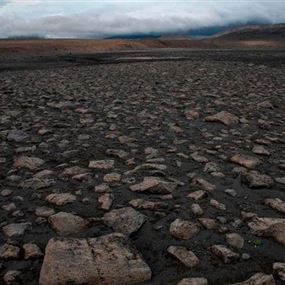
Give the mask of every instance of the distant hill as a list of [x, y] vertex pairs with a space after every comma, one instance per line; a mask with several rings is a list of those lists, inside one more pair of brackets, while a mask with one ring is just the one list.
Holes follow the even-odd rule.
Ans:
[[261, 25], [249, 26], [231, 30], [217, 35], [216, 36], [225, 40], [268, 40], [281, 41], [285, 41], [285, 24], [277, 24], [275, 25]]

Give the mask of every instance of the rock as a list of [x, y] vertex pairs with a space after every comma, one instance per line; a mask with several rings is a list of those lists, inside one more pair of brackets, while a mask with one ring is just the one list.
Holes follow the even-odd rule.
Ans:
[[67, 204], [72, 203], [76, 200], [76, 196], [69, 193], [52, 193], [46, 197], [46, 201], [47, 201], [52, 204], [56, 204], [58, 206], [62, 206]]
[[248, 223], [249, 228], [250, 228], [252, 233], [254, 234], [258, 234], [258, 235], [262, 234], [272, 227], [272, 226], [276, 224], [280, 224], [285, 223], [285, 219], [279, 218], [269, 218], [265, 217], [263, 218], [257, 217], [253, 217], [252, 221]]
[[226, 210], [226, 206], [222, 203], [221, 203], [214, 199], [211, 199], [210, 201], [210, 205], [220, 210], [224, 211]]
[[273, 179], [269, 176], [264, 174], [260, 174], [259, 172], [255, 171], [251, 171], [242, 176], [242, 181], [247, 184], [250, 188], [260, 188], [264, 187], [271, 188], [274, 184], [274, 183]]
[[244, 239], [239, 234], [235, 233], [228, 233], [230, 234], [226, 234], [226, 239], [228, 244], [235, 248], [239, 249], [243, 248], [244, 244]]
[[6, 285], [10, 285], [15, 284], [15, 282], [19, 277], [21, 273], [20, 271], [14, 270], [8, 270], [10, 271], [6, 272], [3, 278], [4, 281]]
[[112, 191], [109, 185], [105, 183], [102, 183], [102, 184], [95, 186], [95, 192], [98, 193], [111, 193]]
[[35, 216], [36, 215], [40, 217], [48, 217], [54, 214], [55, 213], [54, 209], [44, 206], [42, 207], [40, 207], [36, 208], [35, 212]]
[[285, 263], [277, 262], [273, 264], [273, 268], [276, 272], [277, 270], [278, 275], [281, 280], [285, 281]]
[[198, 190], [196, 191], [195, 191], [189, 194], [187, 197], [192, 199], [196, 200], [196, 201], [206, 197], [207, 196], [207, 192], [202, 190]]
[[203, 163], [207, 163], [208, 161], [209, 160], [205, 157], [198, 154], [198, 152], [193, 152], [195, 153], [191, 154], [192, 159], [197, 162]]
[[206, 117], [205, 120], [207, 122], [217, 122], [222, 123], [227, 126], [236, 124], [239, 122], [239, 118], [236, 116], [226, 111], [222, 111], [218, 113], [217, 114]]
[[45, 162], [45, 161], [39, 158], [35, 157], [34, 157], [23, 156], [16, 158], [13, 165], [14, 168], [22, 168], [30, 170], [35, 170], [42, 166]]
[[216, 186], [210, 183], [204, 179], [200, 178], [194, 178], [191, 183], [191, 186], [199, 190], [203, 190], [207, 192], [211, 192], [215, 190], [216, 188]]
[[[167, 166], [163, 164], [151, 163], [145, 163], [143, 164], [138, 166], [131, 170], [124, 173], [126, 175], [130, 175], [134, 174], [140, 170], [146, 170], [161, 171], [165, 171], [167, 168]], [[157, 178], [156, 176], [155, 178]]]
[[16, 246], [7, 243], [1, 246], [0, 247], [0, 260], [5, 260], [18, 259], [20, 256], [20, 248]]
[[87, 226], [87, 222], [82, 218], [73, 214], [64, 212], [60, 212], [58, 213], [50, 216], [48, 220], [51, 225], [52, 228], [60, 235], [64, 236], [76, 233], [83, 231], [86, 227]]
[[230, 161], [234, 163], [238, 164], [247, 168], [253, 169], [254, 168], [262, 162], [257, 158], [253, 157], [252, 157], [248, 155], [241, 154], [237, 154], [230, 158]]
[[98, 160], [94, 161], [90, 161], [89, 164], [89, 168], [96, 169], [101, 169], [106, 170], [110, 169], [114, 167], [114, 160]]
[[148, 265], [142, 259], [137, 251], [130, 243], [127, 237], [121, 234], [116, 233], [95, 238], [83, 239], [71, 239], [63, 238], [59, 239], [53, 238], [48, 243], [40, 275], [39, 285], [47, 285], [76, 284], [120, 285], [142, 283], [151, 279], [151, 271]]
[[206, 218], [199, 218], [198, 220], [201, 224], [204, 227], [209, 230], [214, 229], [217, 227], [217, 224], [215, 220], [214, 219]]
[[233, 189], [225, 189], [224, 192], [229, 195], [233, 197], [236, 197], [237, 196], [237, 192]]
[[111, 227], [116, 231], [124, 234], [129, 235], [139, 230], [139, 228], [143, 225], [146, 220], [146, 218], [144, 215], [130, 207], [125, 208], [117, 209], [116, 209], [109, 212], [104, 215], [104, 221], [107, 225]]
[[185, 278], [181, 280], [177, 285], [208, 285], [208, 282], [206, 278]]
[[270, 236], [276, 241], [282, 245], [285, 246], [285, 224], [284, 222], [282, 223], [277, 223], [271, 226], [265, 234], [269, 235]]
[[197, 256], [191, 251], [184, 247], [180, 246], [169, 246], [167, 250], [168, 252], [169, 253], [174, 256], [179, 260], [186, 266], [190, 268], [197, 266], [199, 263], [200, 262]]
[[268, 205], [272, 208], [284, 214], [285, 214], [285, 202], [282, 200], [278, 198], [273, 198], [275, 199], [267, 199], [265, 200], [265, 204]]
[[277, 183], [285, 185], [285, 177], [277, 177], [279, 178], [275, 178], [275, 180]]
[[129, 202], [129, 204], [133, 207], [138, 209], [151, 210], [158, 210], [162, 208], [167, 208], [167, 203], [161, 202], [156, 202], [148, 201], [141, 199], [134, 199]]
[[232, 263], [238, 260], [239, 259], [239, 255], [235, 253], [226, 247], [227, 246], [221, 245], [214, 245], [209, 248], [211, 252], [215, 254], [217, 256], [221, 258], [225, 264]]
[[266, 100], [265, 101], [258, 103], [257, 106], [261, 108], [268, 108], [273, 109], [274, 108], [272, 104], [271, 105], [270, 101]]
[[199, 216], [203, 215], [204, 213], [204, 212], [200, 206], [199, 204], [195, 204], [195, 203], [191, 205], [191, 211], [192, 211], [194, 215]]
[[173, 182], [167, 182], [162, 180], [157, 177], [144, 177], [143, 182], [130, 186], [130, 190], [136, 192], [143, 192], [161, 194], [167, 194], [172, 193], [172, 192], [177, 186], [177, 184]]
[[7, 136], [7, 140], [10, 141], [12, 141], [18, 143], [24, 142], [25, 141], [29, 138], [28, 134], [21, 130], [13, 130], [9, 131], [9, 132]]
[[43, 256], [43, 254], [41, 250], [36, 244], [32, 243], [28, 243], [23, 245], [24, 253], [24, 258], [27, 259], [34, 259], [39, 258]]
[[27, 222], [25, 223], [17, 223], [9, 224], [3, 227], [2, 229], [5, 235], [9, 237], [15, 237], [24, 235], [25, 231], [29, 229], [31, 226], [31, 224]]
[[113, 183], [120, 182], [121, 178], [121, 175], [118, 173], [109, 173], [105, 175], [104, 174], [103, 181], [109, 183]]
[[1, 196], [6, 197], [10, 196], [13, 192], [13, 191], [9, 189], [5, 189], [1, 191]]
[[56, 181], [53, 179], [35, 178], [30, 178], [32, 179], [27, 179], [20, 183], [20, 186], [24, 189], [30, 189], [35, 190], [47, 188], [52, 186], [56, 184]]
[[234, 285], [275, 285], [275, 281], [272, 275], [266, 275], [263, 273], [257, 273], [255, 274], [247, 280], [239, 283], [231, 284]]
[[171, 223], [170, 226], [170, 234], [175, 237], [179, 239], [183, 239], [185, 240], [190, 239], [195, 235], [199, 233], [200, 229], [200, 228], [197, 224], [190, 222], [192, 221], [185, 220], [177, 219]]
[[209, 162], [205, 164], [204, 171], [210, 173], [218, 173], [222, 170], [221, 169], [215, 162]]
[[106, 193], [102, 195], [98, 198], [98, 202], [101, 204], [101, 209], [105, 210], [109, 210], [111, 207], [113, 202], [114, 196], [115, 195], [108, 193]]
[[192, 120], [200, 118], [199, 117], [199, 113], [197, 111], [193, 110], [186, 110], [185, 113], [185, 115], [188, 120]]
[[84, 168], [77, 166], [72, 166], [74, 167], [65, 168], [62, 174], [64, 176], [70, 176], [70, 177], [81, 174], [84, 174], [88, 172], [88, 170]]
[[252, 152], [256, 154], [261, 155], [270, 156], [270, 152], [264, 147], [260, 145], [257, 145], [253, 147]]

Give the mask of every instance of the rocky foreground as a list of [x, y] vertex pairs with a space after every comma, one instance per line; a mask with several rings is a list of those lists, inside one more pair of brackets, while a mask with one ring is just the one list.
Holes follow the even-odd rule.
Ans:
[[253, 52], [244, 53], [241, 61], [237, 50], [222, 53], [222, 58], [188, 54], [188, 60], [107, 64], [41, 69], [4, 71], [0, 73], [0, 96], [1, 100], [0, 135], [1, 142], [0, 163], [0, 256], [1, 284], [80, 285], [160, 284], [195, 285], [268, 285], [285, 284], [285, 53], [280, 52], [273, 62]]

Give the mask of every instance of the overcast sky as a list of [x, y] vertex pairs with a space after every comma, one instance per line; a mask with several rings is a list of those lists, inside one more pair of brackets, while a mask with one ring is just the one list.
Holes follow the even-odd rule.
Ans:
[[217, 0], [201, 0], [197, 1], [183, 0], [174, 1], [168, 0], [127, 0], [123, 1], [115, 0], [111, 1], [81, 0], [0, 0], [0, 37], [23, 35], [40, 35], [48, 37], [87, 37], [91, 35], [99, 38], [104, 37], [132, 33], [144, 33], [181, 32], [192, 29], [216, 25], [225, 25], [239, 22], [243, 23], [256, 20], [273, 23], [285, 22], [285, 0], [229, 0], [225, 1]]

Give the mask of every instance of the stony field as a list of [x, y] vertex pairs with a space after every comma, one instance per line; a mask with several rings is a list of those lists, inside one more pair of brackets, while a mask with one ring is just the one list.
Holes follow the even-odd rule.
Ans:
[[239, 51], [169, 52], [158, 54], [124, 54], [116, 60], [110, 54], [99, 63], [95, 56], [64, 58], [60, 60], [39, 58], [34, 63], [16, 58], [10, 60], [1, 55], [2, 66], [0, 76], [0, 284], [51, 285], [127, 285], [131, 284], [150, 285], [278, 285], [285, 284], [285, 51]]

